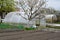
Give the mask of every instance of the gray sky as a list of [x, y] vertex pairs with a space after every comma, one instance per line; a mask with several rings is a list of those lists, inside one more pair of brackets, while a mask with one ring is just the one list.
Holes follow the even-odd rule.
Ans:
[[60, 0], [47, 0], [48, 2], [47, 1], [48, 7], [56, 8], [54, 9], [60, 10]]

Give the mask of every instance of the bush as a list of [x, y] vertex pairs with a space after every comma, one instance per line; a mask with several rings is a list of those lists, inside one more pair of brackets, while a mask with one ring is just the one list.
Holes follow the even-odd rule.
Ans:
[[37, 28], [33, 28], [32, 27], [28, 28], [25, 28], [25, 30], [35, 30]]

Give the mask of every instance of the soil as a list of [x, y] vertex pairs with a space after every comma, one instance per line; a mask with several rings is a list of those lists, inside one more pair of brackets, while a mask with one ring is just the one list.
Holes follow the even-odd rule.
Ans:
[[38, 30], [34, 30], [32, 31], [21, 31], [9, 32], [4, 32], [0, 33], [0, 40], [60, 40], [60, 32], [54, 32], [44, 31]]

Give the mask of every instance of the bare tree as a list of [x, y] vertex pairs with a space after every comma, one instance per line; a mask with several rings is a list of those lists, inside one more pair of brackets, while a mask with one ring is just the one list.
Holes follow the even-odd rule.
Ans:
[[22, 11], [26, 13], [24, 13], [28, 18], [25, 17], [21, 15], [20, 16], [27, 20], [31, 21], [33, 19], [38, 16], [40, 17], [42, 6], [43, 8], [46, 1], [44, 0], [19, 0], [19, 4], [18, 2], [19, 6], [24, 10]]
[[42, 13], [40, 12], [42, 8], [45, 3], [45, 1], [43, 0], [19, 0], [19, 4], [21, 5], [18, 5], [22, 8], [25, 13], [26, 16], [27, 14], [28, 18], [26, 18], [21, 15], [21, 16], [27, 20], [31, 20], [40, 14]]

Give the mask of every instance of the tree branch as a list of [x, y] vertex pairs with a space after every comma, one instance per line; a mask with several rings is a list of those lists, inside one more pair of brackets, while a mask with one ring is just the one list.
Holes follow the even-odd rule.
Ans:
[[37, 11], [36, 9], [34, 13], [32, 13], [32, 15], [36, 14], [36, 12], [46, 3], [44, 2], [39, 6], [41, 7], [38, 7]]
[[20, 14], [19, 15], [26, 20], [28, 20], [28, 19], [24, 17]]

